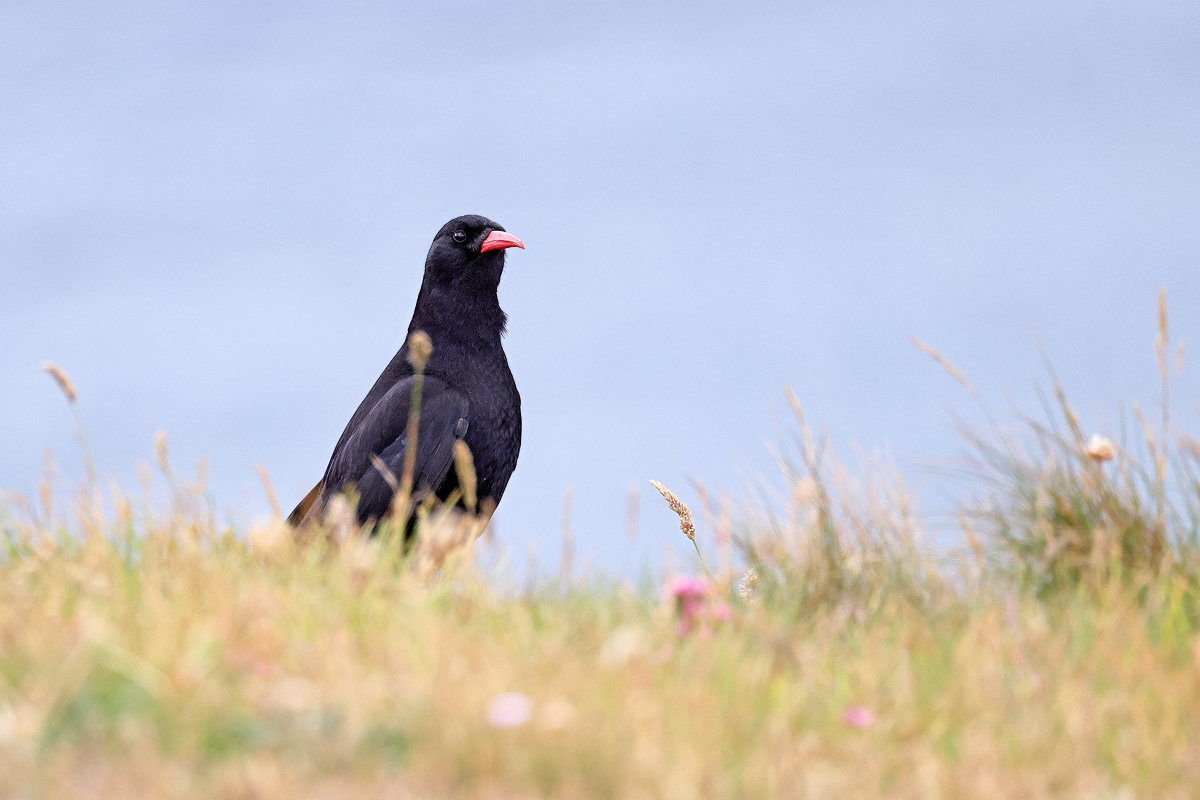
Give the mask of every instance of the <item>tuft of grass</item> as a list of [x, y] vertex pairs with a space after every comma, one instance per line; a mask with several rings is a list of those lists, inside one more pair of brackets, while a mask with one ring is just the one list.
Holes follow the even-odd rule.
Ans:
[[789, 387], [786, 394], [800, 429], [795, 445], [799, 460], [780, 455], [785, 484], [782, 493], [746, 508], [736, 540], [750, 571], [742, 586], [743, 597], [758, 596], [773, 607], [788, 610], [800, 619], [831, 608], [863, 620], [875, 614], [895, 600], [931, 612], [944, 604], [950, 589], [935, 555], [923, 542], [923, 522], [916, 503], [898, 473], [877, 457], [864, 457], [864, 470], [853, 474], [831, 451], [826, 442], [815, 440], [799, 401]]
[[[961, 509], [962, 526], [974, 542], [986, 541], [994, 570], [1015, 575], [1022, 584], [1040, 596], [1118, 577], [1133, 583], [1179, 578], [1192, 586], [1200, 577], [1200, 484], [1196, 471], [1200, 450], [1188, 434], [1173, 435], [1170, 412], [1170, 369], [1165, 356], [1170, 344], [1165, 293], [1160, 293], [1155, 354], [1163, 385], [1157, 429], [1136, 402], [1132, 408], [1137, 425], [1131, 433], [1123, 422], [1118, 445], [1097, 433], [1088, 438], [1060, 383], [1054, 378], [1051, 397], [1043, 396], [1044, 420], [1025, 416], [1022, 427], [1013, 432], [993, 423], [992, 430], [981, 433], [963, 427], [963, 437], [972, 453], [965, 474], [977, 492]], [[1183, 349], [1177, 348], [1176, 371], [1182, 367]]]

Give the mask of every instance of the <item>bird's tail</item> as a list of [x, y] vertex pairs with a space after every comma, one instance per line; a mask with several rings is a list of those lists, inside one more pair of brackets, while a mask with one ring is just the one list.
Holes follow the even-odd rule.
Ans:
[[287, 523], [292, 526], [298, 528], [302, 526], [313, 509], [322, 494], [323, 486], [323, 481], [317, 484], [300, 502], [287, 518]]

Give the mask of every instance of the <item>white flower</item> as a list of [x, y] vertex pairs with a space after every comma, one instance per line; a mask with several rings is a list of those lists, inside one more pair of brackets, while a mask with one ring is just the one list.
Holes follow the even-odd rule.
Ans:
[[1085, 451], [1089, 458], [1097, 462], [1103, 462], [1113, 459], [1115, 450], [1112, 441], [1097, 434], [1092, 436], [1085, 449]]
[[531, 718], [533, 707], [533, 702], [528, 696], [518, 693], [510, 692], [498, 695], [489, 703], [487, 711], [487, 718], [490, 725], [499, 728], [513, 728], [525, 725]]

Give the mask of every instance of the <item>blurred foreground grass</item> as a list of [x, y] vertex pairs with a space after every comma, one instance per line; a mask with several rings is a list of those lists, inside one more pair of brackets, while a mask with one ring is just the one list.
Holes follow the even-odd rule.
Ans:
[[204, 499], [169, 471], [177, 490], [167, 513], [114, 492], [103, 500], [90, 480], [67, 522], [45, 491], [41, 511], [16, 501], [0, 511], [0, 797], [872, 798], [1196, 797], [1200, 792], [1200, 584], [1195, 542], [1200, 490], [1192, 471], [1200, 446], [1169, 431], [1165, 398], [1160, 427], [1133, 444], [1088, 440], [1060, 390], [1049, 418], [1009, 433], [970, 434], [973, 492], [961, 509], [962, 548], [926, 548], [916, 504], [890, 469], [875, 463], [851, 473], [803, 425], [777, 496], [755, 507], [707, 509], [705, 530], [716, 533], [715, 574], [638, 587], [601, 578], [579, 585], [535, 580], [525, 591], [501, 590], [481, 572], [471, 543], [452, 548], [427, 524], [420, 547], [406, 553], [392, 534], [365, 539], [336, 527], [299, 543], [278, 519], [242, 533], [217, 527]]

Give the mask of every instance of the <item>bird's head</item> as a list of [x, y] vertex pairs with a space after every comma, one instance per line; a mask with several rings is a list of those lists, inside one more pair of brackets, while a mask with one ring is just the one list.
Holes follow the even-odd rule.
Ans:
[[465, 215], [447, 222], [435, 236], [426, 260], [426, 278], [441, 286], [478, 290], [494, 290], [498, 287], [504, 264], [504, 250], [511, 247], [525, 248], [523, 243], [497, 223], [478, 215]]

